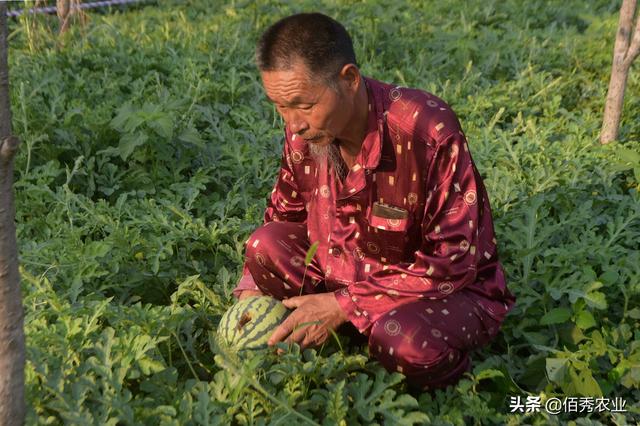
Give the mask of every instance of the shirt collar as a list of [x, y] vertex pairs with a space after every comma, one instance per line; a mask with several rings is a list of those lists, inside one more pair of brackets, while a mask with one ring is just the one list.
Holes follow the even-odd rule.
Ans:
[[367, 90], [368, 98], [368, 106], [369, 110], [367, 132], [358, 157], [358, 162], [366, 169], [374, 169], [378, 166], [381, 157], [384, 122], [383, 89], [376, 81], [362, 76]]

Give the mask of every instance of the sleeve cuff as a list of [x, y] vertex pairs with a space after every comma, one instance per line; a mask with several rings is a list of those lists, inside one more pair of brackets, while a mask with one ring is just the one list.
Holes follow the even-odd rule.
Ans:
[[241, 278], [237, 285], [231, 293], [237, 298], [239, 297], [240, 293], [246, 290], [259, 290], [251, 274], [246, 272]]
[[348, 291], [348, 287], [344, 287], [333, 292], [340, 306], [345, 313], [351, 323], [357, 328], [360, 333], [367, 335], [369, 334], [369, 330], [372, 324], [367, 317], [368, 313], [365, 311], [360, 311]]

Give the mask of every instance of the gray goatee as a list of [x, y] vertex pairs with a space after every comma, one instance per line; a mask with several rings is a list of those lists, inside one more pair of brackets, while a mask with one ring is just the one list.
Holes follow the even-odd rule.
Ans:
[[309, 143], [310, 152], [313, 158], [317, 160], [321, 160], [327, 158], [328, 162], [332, 167], [335, 172], [337, 177], [343, 182], [347, 174], [347, 168], [341, 155], [338, 145], [333, 143], [323, 146], [319, 146]]

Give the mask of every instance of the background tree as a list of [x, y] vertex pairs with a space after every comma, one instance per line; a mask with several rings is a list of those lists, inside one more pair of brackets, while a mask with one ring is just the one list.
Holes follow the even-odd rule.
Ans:
[[19, 277], [13, 190], [13, 161], [20, 141], [12, 135], [11, 126], [10, 95], [9, 95], [7, 7], [6, 2], [0, 2], [0, 425], [19, 425], [23, 423], [25, 414], [24, 391], [24, 379], [25, 347], [23, 325], [24, 317]]
[[636, 10], [636, 0], [623, 0], [620, 12], [619, 24], [615, 42], [611, 76], [608, 91], [605, 107], [603, 123], [600, 138], [600, 143], [605, 144], [617, 139], [628, 73], [633, 62], [640, 53], [640, 13], [635, 22], [635, 30], [633, 30], [634, 17]]

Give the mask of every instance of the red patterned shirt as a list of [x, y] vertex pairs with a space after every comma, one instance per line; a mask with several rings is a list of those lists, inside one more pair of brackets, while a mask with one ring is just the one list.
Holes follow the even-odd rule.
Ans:
[[[312, 157], [305, 141], [285, 129], [285, 141], [280, 172], [266, 209], [264, 221], [289, 221], [306, 223], [310, 242], [320, 242], [315, 257], [324, 273], [326, 289], [334, 291], [340, 305], [351, 321], [361, 332], [368, 334], [370, 326], [383, 314], [400, 305], [420, 299], [439, 299], [463, 288], [480, 296], [479, 306], [489, 315], [500, 322], [515, 303], [515, 298], [507, 289], [503, 270], [499, 261], [489, 201], [482, 179], [473, 162], [466, 139], [455, 114], [447, 104], [436, 96], [420, 90], [392, 86], [365, 77], [369, 102], [368, 130], [360, 151], [344, 182], [337, 179], [327, 160], [317, 161]], [[243, 276], [234, 292], [256, 287], [245, 265]]]

